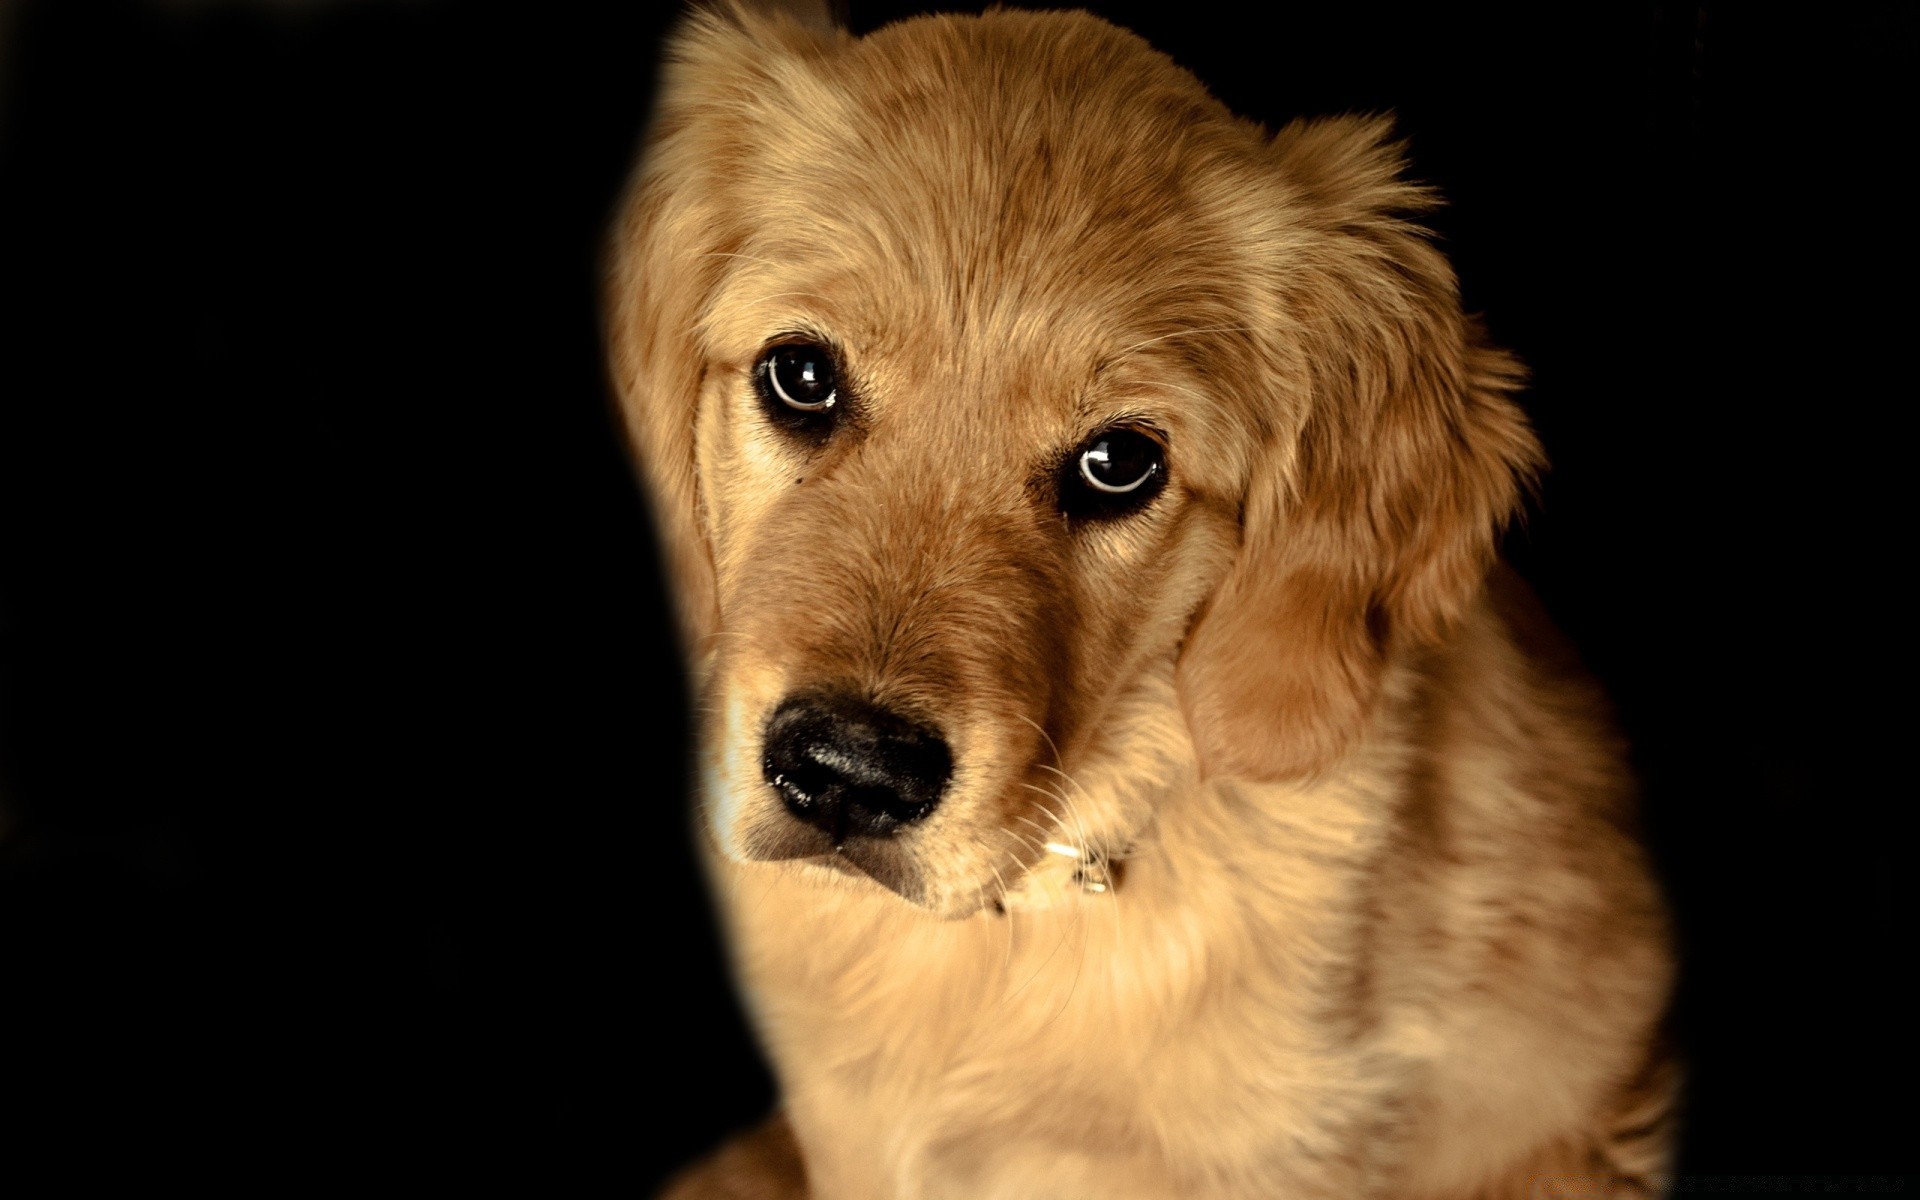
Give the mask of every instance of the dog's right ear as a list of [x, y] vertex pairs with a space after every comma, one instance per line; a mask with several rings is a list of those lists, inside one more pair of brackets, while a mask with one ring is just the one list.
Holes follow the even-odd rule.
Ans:
[[1295, 124], [1274, 138], [1275, 161], [1302, 216], [1298, 242], [1284, 244], [1270, 287], [1290, 319], [1276, 329], [1268, 362], [1305, 364], [1275, 369], [1272, 386], [1305, 406], [1297, 429], [1270, 429], [1244, 498], [1243, 542], [1238, 560], [1191, 631], [1178, 667], [1183, 700], [1204, 768], [1210, 773], [1269, 780], [1310, 778], [1325, 770], [1360, 739], [1376, 707], [1392, 651], [1438, 643], [1480, 592], [1504, 528], [1541, 465], [1541, 449], [1514, 398], [1525, 373], [1461, 310], [1454, 272], [1411, 215], [1433, 206], [1426, 191], [1403, 180], [1400, 151], [1383, 120], [1345, 118]]
[[696, 461], [696, 432], [707, 360], [702, 328], [710, 302], [745, 234], [729, 196], [744, 171], [756, 108], [779, 101], [784, 65], [816, 55], [846, 36], [834, 22], [832, 0], [727, 0], [693, 8], [668, 43], [655, 109], [639, 166], [621, 200], [608, 245], [604, 329], [612, 380], [658, 530], [686, 647], [697, 660], [718, 619], [714, 569], [702, 514], [702, 496]]

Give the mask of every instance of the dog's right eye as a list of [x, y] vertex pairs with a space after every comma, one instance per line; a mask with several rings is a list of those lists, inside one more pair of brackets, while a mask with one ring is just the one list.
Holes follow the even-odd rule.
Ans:
[[833, 356], [824, 346], [809, 342], [781, 344], [768, 350], [759, 363], [756, 373], [758, 388], [770, 415], [781, 424], [790, 428], [824, 432], [834, 423], [841, 400], [837, 369]]

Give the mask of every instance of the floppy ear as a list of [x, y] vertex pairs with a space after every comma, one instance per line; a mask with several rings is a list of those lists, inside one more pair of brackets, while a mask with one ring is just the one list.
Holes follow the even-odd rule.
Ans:
[[1514, 358], [1484, 343], [1480, 327], [1461, 312], [1452, 269], [1407, 215], [1432, 207], [1430, 195], [1400, 179], [1401, 160], [1384, 120], [1351, 118], [1291, 125], [1274, 139], [1276, 166], [1311, 227], [1309, 251], [1296, 242], [1273, 277], [1288, 327], [1273, 332], [1272, 361], [1293, 364], [1275, 385], [1305, 392], [1303, 416], [1276, 424], [1253, 470], [1243, 510], [1243, 540], [1237, 560], [1189, 635], [1178, 669], [1183, 702], [1206, 772], [1272, 780], [1311, 776], [1334, 762], [1367, 727], [1391, 652], [1440, 639], [1482, 588], [1501, 531], [1543, 461], [1537, 441], [1511, 397], [1524, 375]]
[[713, 564], [702, 517], [694, 441], [706, 360], [701, 325], [726, 267], [726, 254], [742, 240], [728, 195], [741, 172], [754, 104], [777, 90], [777, 64], [791, 56], [814, 54], [839, 35], [830, 15], [831, 0], [734, 0], [693, 10], [669, 43], [653, 119], [640, 165], [622, 200], [609, 241], [605, 332], [613, 383], [651, 505], [674, 590], [685, 644], [696, 655], [717, 619]]

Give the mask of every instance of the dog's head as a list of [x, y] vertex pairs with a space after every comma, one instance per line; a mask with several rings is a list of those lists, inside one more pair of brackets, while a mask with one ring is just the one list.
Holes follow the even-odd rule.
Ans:
[[617, 385], [662, 532], [707, 710], [704, 769], [709, 830], [726, 856], [847, 866], [934, 910], [962, 914], [991, 899], [1056, 842], [1124, 841], [1151, 819], [1156, 794], [1183, 772], [1285, 780], [1326, 770], [1365, 732], [1389, 655], [1437, 638], [1477, 591], [1538, 447], [1510, 396], [1520, 373], [1461, 313], [1453, 272], [1413, 220], [1432, 200], [1406, 181], [1382, 119], [1320, 119], [1269, 132], [1230, 115], [1188, 74], [1133, 35], [1079, 12], [919, 18], [858, 38], [822, 25], [732, 10], [694, 15], [673, 46], [650, 144], [616, 231], [608, 329]]

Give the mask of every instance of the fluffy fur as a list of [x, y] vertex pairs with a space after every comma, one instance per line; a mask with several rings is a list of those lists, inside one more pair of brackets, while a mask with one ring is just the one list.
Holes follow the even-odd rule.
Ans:
[[[1541, 455], [1513, 396], [1522, 372], [1460, 309], [1453, 273], [1415, 220], [1434, 200], [1408, 181], [1384, 120], [1312, 119], [1271, 132], [1229, 115], [1193, 78], [1131, 34], [1078, 12], [918, 18], [857, 39], [822, 21], [731, 9], [696, 13], [674, 41], [650, 143], [615, 232], [608, 333], [617, 386], [658, 520], [703, 703], [701, 763], [705, 838], [743, 989], [784, 1091], [783, 1112], [676, 1181], [674, 1198], [1463, 1197], [1643, 1195], [1659, 1190], [1674, 1075], [1657, 1033], [1671, 978], [1664, 910], [1633, 832], [1632, 791], [1599, 699], [1494, 554]], [[820, 683], [845, 687], [939, 725], [953, 746], [954, 782], [934, 816], [874, 855], [807, 854], [761, 771], [761, 733], [781, 697]], [[1099, 524], [1061, 517], [1049, 464], [1120, 418], [1150, 422], [1167, 441], [1168, 487], [1141, 513]], [[797, 332], [833, 341], [861, 419], [810, 445], [770, 428], [750, 377], [769, 343]]]

